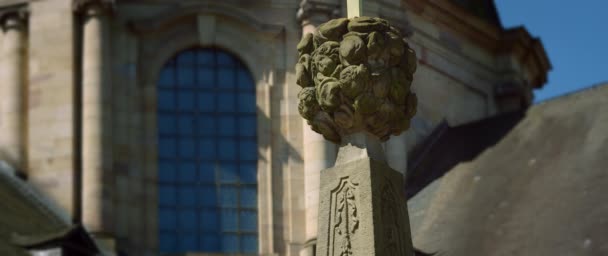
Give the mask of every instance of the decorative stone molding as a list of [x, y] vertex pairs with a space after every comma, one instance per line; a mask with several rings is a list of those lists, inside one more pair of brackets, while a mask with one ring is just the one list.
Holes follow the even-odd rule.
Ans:
[[298, 45], [299, 60], [296, 66], [297, 84], [303, 88], [299, 94], [299, 111], [314, 131], [323, 135], [328, 140], [338, 144], [345, 135], [366, 131], [385, 141], [392, 135], [398, 135], [409, 128], [409, 121], [416, 114], [417, 99], [415, 94], [410, 92], [410, 87], [417, 64], [416, 56], [399, 31], [385, 20], [378, 18], [356, 17], [351, 19], [342, 18], [329, 21], [319, 26], [316, 34], [306, 34]]
[[340, 16], [340, 3], [332, 3], [315, 0], [302, 0], [300, 3], [300, 7], [297, 12], [296, 16], [298, 20], [304, 25], [310, 23], [319, 22], [313, 17], [319, 16], [324, 18], [323, 22], [329, 19], [336, 18]]
[[389, 255], [414, 256], [409, 221], [405, 195], [401, 191], [405, 185], [403, 177], [400, 173], [393, 170], [386, 164], [368, 157], [362, 157], [321, 171], [319, 207], [318, 240], [316, 255], [331, 256], [373, 255], [380, 256]]
[[177, 8], [170, 8], [151, 17], [141, 19], [131, 20], [128, 23], [130, 30], [137, 34], [157, 34], [165, 30], [171, 29], [176, 24], [184, 20], [194, 21], [198, 22], [199, 17], [216, 17], [221, 16], [228, 17], [233, 20], [256, 31], [256, 33], [266, 34], [270, 37], [276, 37], [286, 29], [283, 25], [273, 24], [265, 22], [249, 12], [241, 8], [237, 8], [233, 5], [217, 2], [203, 2]]
[[336, 242], [330, 244], [329, 251], [334, 253], [331, 255], [352, 255], [352, 236], [354, 235], [359, 227], [359, 222], [357, 210], [358, 193], [357, 188], [358, 184], [347, 177], [341, 177], [339, 184], [331, 192], [331, 204], [329, 220], [330, 224], [329, 240]]
[[29, 10], [26, 5], [22, 4], [20, 5], [12, 6], [0, 9], [0, 26], [5, 30], [11, 28], [20, 28], [27, 24], [27, 20], [29, 15]]
[[74, 0], [72, 7], [75, 12], [87, 16], [92, 16], [106, 14], [113, 12], [115, 6], [116, 0]]

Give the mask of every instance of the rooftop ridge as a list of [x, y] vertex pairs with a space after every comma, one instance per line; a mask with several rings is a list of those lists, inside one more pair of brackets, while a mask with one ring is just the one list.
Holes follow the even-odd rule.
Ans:
[[43, 196], [36, 190], [24, 181], [17, 177], [14, 168], [4, 161], [0, 160], [0, 181], [17, 191], [25, 197], [29, 199], [29, 201], [32, 205], [57, 224], [63, 226], [67, 226], [71, 225], [69, 216], [60, 208], [47, 198]]
[[534, 104], [533, 105], [532, 107], [536, 106], [540, 106], [545, 104], [559, 100], [562, 100], [589, 93], [593, 91], [605, 89], [608, 90], [608, 81], [603, 81], [590, 85], [592, 86], [582, 88], [552, 97], [545, 99]]

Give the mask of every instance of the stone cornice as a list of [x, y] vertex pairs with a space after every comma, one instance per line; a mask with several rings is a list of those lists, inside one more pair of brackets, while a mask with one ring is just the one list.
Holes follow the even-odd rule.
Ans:
[[303, 0], [300, 2], [300, 6], [295, 17], [304, 24], [310, 22], [309, 20], [313, 17], [318, 16], [323, 16], [327, 19], [319, 22], [324, 22], [330, 19], [336, 18], [340, 16], [341, 6], [338, 2], [331, 3], [331, 2], [315, 0]]
[[500, 39], [502, 28], [493, 24], [487, 22], [471, 14], [462, 8], [446, 0], [401, 0], [406, 4], [406, 8], [416, 14], [438, 25], [438, 26], [447, 28], [469, 39], [473, 42], [478, 44], [494, 53], [496, 46], [495, 42]]
[[85, 15], [93, 15], [112, 12], [115, 8], [116, 0], [74, 0], [72, 6], [74, 12]]
[[504, 31], [500, 41], [498, 50], [500, 54], [514, 56], [515, 58], [525, 70], [529, 72], [528, 81], [533, 88], [541, 88], [547, 81], [547, 72], [553, 68], [542, 43], [538, 37], [532, 37], [524, 27], [516, 27]]
[[189, 19], [193, 21], [200, 15], [211, 15], [228, 17], [237, 21], [259, 32], [272, 36], [277, 36], [285, 30], [283, 25], [267, 23], [246, 11], [231, 5], [220, 3], [199, 3], [190, 5], [173, 7], [152, 17], [148, 18], [129, 21], [129, 26], [132, 31], [137, 34], [149, 34], [161, 31], [170, 27], [176, 23], [185, 19]]
[[528, 82], [531, 87], [536, 88], [541, 88], [547, 80], [547, 72], [552, 69], [543, 45], [538, 38], [532, 37], [526, 29], [521, 27], [506, 29], [478, 18], [464, 9], [454, 4], [447, 0], [401, 0], [406, 4], [406, 9], [436, 25], [440, 28], [450, 31], [465, 39], [491, 54], [496, 56], [503, 55], [510, 55], [515, 56], [520, 65], [528, 74]]
[[0, 26], [4, 29], [12, 27], [19, 27], [27, 23], [27, 19], [29, 14], [29, 10], [26, 4], [19, 4], [0, 8]]

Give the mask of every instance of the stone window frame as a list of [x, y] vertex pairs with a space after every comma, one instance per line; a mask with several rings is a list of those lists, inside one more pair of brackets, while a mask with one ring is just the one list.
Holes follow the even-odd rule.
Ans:
[[149, 18], [128, 21], [131, 29], [135, 34], [138, 42], [137, 65], [139, 70], [137, 79], [141, 93], [140, 100], [143, 107], [141, 113], [142, 127], [143, 169], [146, 171], [144, 185], [148, 194], [144, 202], [147, 216], [141, 220], [150, 234], [145, 243], [148, 250], [158, 251], [157, 212], [157, 158], [156, 82], [164, 65], [174, 55], [184, 50], [195, 47], [224, 49], [239, 58], [251, 73], [256, 87], [258, 159], [258, 250], [260, 255], [274, 254], [274, 236], [272, 182], [272, 161], [273, 157], [270, 116], [279, 106], [271, 102], [271, 89], [274, 83], [273, 75], [282, 72], [284, 63], [274, 57], [286, 55], [282, 52], [285, 47], [284, 26], [265, 24], [242, 10], [226, 5], [213, 5], [207, 4], [203, 6], [188, 6], [178, 10], [172, 9]]

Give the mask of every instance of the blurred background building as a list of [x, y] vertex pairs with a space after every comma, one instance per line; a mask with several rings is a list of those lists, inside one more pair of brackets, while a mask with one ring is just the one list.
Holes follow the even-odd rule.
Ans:
[[[309, 129], [298, 113], [295, 80], [296, 46], [303, 34], [314, 32], [320, 23], [345, 15], [345, 1], [331, 0], [1, 0], [0, 5], [0, 96], [0, 158], [13, 168], [5, 166], [0, 186], [0, 254], [5, 255], [60, 248], [86, 253], [97, 250], [125, 255], [314, 255], [318, 198], [319, 170], [333, 165], [337, 148]], [[567, 202], [544, 205], [544, 195], [560, 196], [555, 180], [572, 182], [575, 169], [566, 169], [559, 177], [551, 176], [556, 169], [542, 164], [577, 163], [575, 151], [552, 152], [578, 128], [593, 144], [578, 140], [566, 145], [571, 149], [586, 145], [596, 152], [606, 149], [606, 136], [599, 133], [593, 115], [561, 125], [567, 114], [578, 115], [579, 95], [535, 105], [532, 116], [525, 113], [533, 101], [532, 91], [544, 85], [551, 66], [541, 42], [522, 27], [503, 28], [492, 0], [364, 0], [363, 15], [385, 18], [401, 30], [420, 59], [412, 87], [420, 102], [409, 132], [386, 143], [389, 164], [398, 171], [407, 172], [414, 245], [427, 252], [447, 252], [451, 255], [558, 255], [560, 250], [589, 248], [599, 234], [579, 229], [581, 244], [559, 247], [570, 240], [560, 232], [544, 233], [553, 229], [552, 219], [538, 227], [532, 223], [561, 209], [561, 226], [582, 212], [570, 211]], [[520, 179], [544, 183], [526, 190], [510, 183]], [[568, 198], [580, 202], [579, 209], [587, 209], [596, 202]], [[607, 165], [592, 157], [593, 169]], [[607, 93], [605, 88], [599, 87], [586, 94]], [[590, 172], [597, 182], [606, 177]], [[474, 159], [483, 163], [457, 165]], [[39, 225], [24, 225], [35, 218]], [[533, 234], [531, 240], [517, 238]], [[599, 113], [603, 109], [586, 106]], [[533, 240], [546, 235], [551, 239]], [[555, 144], [540, 143], [550, 139]]]

